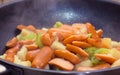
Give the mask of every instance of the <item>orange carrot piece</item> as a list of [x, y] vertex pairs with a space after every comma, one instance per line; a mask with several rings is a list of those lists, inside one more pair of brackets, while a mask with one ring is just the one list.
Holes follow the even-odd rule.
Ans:
[[90, 47], [92, 46], [88, 43], [81, 41], [73, 41], [72, 44], [76, 46], [78, 46], [82, 48], [85, 48]]
[[100, 48], [104, 48], [104, 47], [101, 41], [98, 41], [92, 38], [88, 38], [87, 41], [87, 42], [93, 46]]
[[96, 31], [93, 25], [89, 23], [86, 23], [87, 29], [89, 34], [90, 32], [92, 34], [92, 38], [93, 38], [99, 41], [100, 39], [97, 33], [96, 32]]
[[53, 55], [53, 51], [50, 47], [46, 46], [45, 46], [42, 48], [41, 49], [37, 55], [35, 57], [32, 62], [32, 67], [37, 68], [43, 68], [41, 69], [45, 68], [45, 67], [48, 63], [50, 59], [51, 59]]
[[16, 46], [18, 41], [16, 37], [13, 38], [9, 41], [6, 43], [7, 48], [8, 47], [12, 47]]
[[40, 49], [35, 50], [29, 51], [28, 51], [26, 55], [26, 59], [30, 61], [34, 61], [33, 60], [38, 53], [39, 53]]
[[49, 62], [50, 65], [54, 65], [62, 69], [63, 70], [72, 71], [74, 67], [74, 65], [70, 62], [61, 58], [55, 58], [50, 61]]
[[72, 35], [70, 36], [63, 41], [63, 44], [67, 45], [65, 44], [70, 44], [74, 41], [82, 41], [87, 39], [87, 35]]
[[115, 57], [103, 54], [95, 54], [95, 57], [100, 59], [111, 64], [115, 62], [117, 59]]
[[80, 62], [80, 58], [76, 55], [66, 50], [55, 50], [55, 52], [54, 52], [57, 57], [63, 58], [67, 60], [68, 60], [74, 64], [76, 64]]
[[73, 45], [67, 44], [66, 47], [67, 50], [71, 51], [80, 55], [83, 57], [88, 57], [89, 55], [89, 54], [79, 47]]
[[42, 44], [47, 45], [45, 46], [50, 46], [52, 43], [52, 39], [51, 39], [49, 34], [47, 33], [46, 33], [42, 35], [41, 40]]

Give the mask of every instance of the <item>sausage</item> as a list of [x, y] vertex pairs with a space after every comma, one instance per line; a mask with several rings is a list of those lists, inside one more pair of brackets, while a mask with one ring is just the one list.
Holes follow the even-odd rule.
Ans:
[[19, 41], [19, 44], [22, 45], [29, 45], [34, 43], [36, 41], [32, 40], [23, 40]]
[[8, 49], [6, 52], [5, 51], [6, 55], [5, 59], [11, 62], [15, 61], [14, 60], [14, 56], [18, 51], [20, 49], [20, 45], [16, 45], [15, 47]]
[[59, 67], [60, 69], [69, 71], [73, 70], [74, 66], [71, 62], [68, 61], [61, 58], [55, 58], [50, 61], [49, 62], [50, 65], [53, 65]]
[[72, 53], [67, 50], [55, 50], [55, 55], [58, 57], [63, 58], [67, 60], [68, 60], [74, 64], [76, 64], [80, 62], [80, 58], [76, 55]]
[[71, 51], [80, 55], [84, 57], [88, 57], [89, 55], [89, 54], [79, 47], [73, 45], [67, 44], [66, 47], [67, 50]]
[[36, 50], [28, 51], [26, 55], [26, 59], [30, 61], [34, 61], [33, 60], [38, 53], [39, 53], [40, 49]]
[[49, 34], [47, 33], [46, 33], [42, 35], [41, 40], [42, 44], [44, 44], [46, 46], [50, 46], [52, 43], [52, 39], [51, 39]]
[[104, 64], [100, 64], [93, 67], [94, 68], [99, 70], [100, 69], [110, 68], [111, 66], [111, 65], [107, 63], [102, 63]]
[[40, 68], [43, 69], [47, 64], [52, 57], [53, 55], [53, 51], [50, 47], [46, 46], [45, 46], [42, 48], [41, 49], [35, 57], [32, 63], [32, 67], [36, 68]]
[[34, 42], [33, 44], [27, 45], [24, 46], [29, 50], [34, 50], [38, 48], [38, 44], [37, 46]]
[[90, 67], [81, 67], [81, 66], [77, 68], [77, 71], [90, 71], [97, 70], [97, 69]]
[[100, 64], [92, 67], [84, 67], [82, 66], [81, 68], [81, 66], [77, 68], [77, 71], [84, 71], [97, 70], [109, 68], [111, 67], [110, 64], [106, 63], [102, 63], [104, 64]]
[[7, 48], [8, 47], [12, 47], [16, 46], [18, 41], [16, 37], [13, 38], [9, 41], [6, 43]]

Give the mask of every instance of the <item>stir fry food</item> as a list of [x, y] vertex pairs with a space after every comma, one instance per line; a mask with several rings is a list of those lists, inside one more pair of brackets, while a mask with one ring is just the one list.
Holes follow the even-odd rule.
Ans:
[[4, 54], [0, 56], [0, 58], [4, 59], [10, 62], [17, 64], [34, 68], [46, 69], [53, 70], [73, 71], [80, 71], [97, 70], [115, 67], [118, 66], [120, 66], [120, 42], [114, 41], [110, 38], [104, 37], [102, 36], [103, 32], [103, 30], [101, 29], [95, 29], [95, 27], [90, 23], [75, 23], [71, 25], [64, 24], [60, 22], [56, 22], [54, 26], [50, 28], [42, 28], [38, 29], [36, 28], [32, 25], [24, 26], [26, 25], [19, 25], [18, 24], [17, 29], [21, 31], [18, 35], [14, 37], [6, 43], [6, 47], [8, 48]]

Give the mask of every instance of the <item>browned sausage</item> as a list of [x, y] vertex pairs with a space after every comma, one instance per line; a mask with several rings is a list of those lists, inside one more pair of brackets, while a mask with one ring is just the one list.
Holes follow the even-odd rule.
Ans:
[[5, 59], [11, 62], [15, 61], [14, 60], [14, 56], [18, 51], [20, 48], [20, 46], [18, 45], [14, 46], [16, 47], [11, 48], [6, 51], [6, 55]]
[[38, 53], [39, 53], [40, 49], [36, 50], [28, 51], [26, 55], [26, 59], [30, 61], [34, 61], [33, 60]]
[[6, 43], [7, 48], [8, 47], [12, 47], [16, 46], [18, 41], [16, 37], [13, 38], [9, 41]]
[[71, 62], [68, 61], [61, 58], [56, 58], [52, 59], [49, 63], [50, 65], [54, 65], [60, 68], [60, 69], [69, 71], [73, 70], [74, 66]]
[[72, 53], [67, 50], [55, 50], [55, 55], [58, 57], [63, 58], [67, 60], [68, 60], [74, 64], [76, 64], [80, 62], [80, 58], [76, 55]]
[[53, 51], [50, 47], [46, 46], [45, 46], [42, 48], [41, 49], [37, 55], [35, 57], [32, 63], [32, 67], [39, 68], [44, 68], [52, 57], [53, 55]]
[[90, 67], [84, 67], [82, 66], [81, 68], [81, 66], [77, 68], [77, 71], [90, 71], [97, 70], [97, 69]]

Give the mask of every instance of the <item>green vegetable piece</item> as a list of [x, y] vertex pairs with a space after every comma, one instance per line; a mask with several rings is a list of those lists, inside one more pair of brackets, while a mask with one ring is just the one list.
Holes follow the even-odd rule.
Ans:
[[105, 54], [109, 53], [110, 50], [106, 48], [100, 48], [99, 50], [98, 48], [95, 52], [95, 54]]
[[58, 23], [57, 21], [53, 27], [55, 28], [58, 28], [62, 26], [63, 24], [63, 23], [58, 21]]
[[31, 31], [26, 29], [22, 29], [21, 33], [17, 36], [18, 40], [29, 40], [36, 39], [36, 33], [35, 33]]
[[91, 56], [91, 61], [93, 65], [96, 65], [102, 63], [101, 60], [98, 59], [93, 56], [92, 58]]
[[88, 47], [90, 48], [86, 48], [85, 50], [90, 56], [91, 57], [92, 57], [97, 49], [96, 47]]
[[43, 34], [41, 31], [39, 34], [38, 32], [36, 39], [36, 43], [40, 48], [44, 46], [43, 45], [41, 41], [41, 38]]
[[91, 38], [92, 36], [92, 34], [90, 32], [87, 36], [89, 37], [87, 38]]

